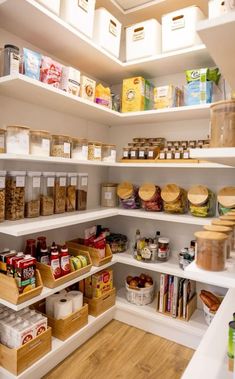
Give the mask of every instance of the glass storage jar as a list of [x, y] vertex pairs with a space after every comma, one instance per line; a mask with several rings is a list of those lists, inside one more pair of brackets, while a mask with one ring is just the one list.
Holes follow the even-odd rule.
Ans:
[[29, 153], [29, 127], [17, 125], [10, 125], [12, 126], [7, 126], [6, 131], [6, 153], [21, 154], [28, 155]]
[[77, 173], [68, 173], [67, 183], [66, 198], [66, 210], [67, 212], [71, 212], [76, 210], [76, 199], [77, 181], [77, 177], [78, 177]]
[[215, 225], [205, 225], [204, 228], [205, 230], [213, 232], [217, 232], [226, 234], [228, 236], [227, 247], [227, 253], [226, 258], [230, 258], [230, 253], [233, 248], [232, 244], [233, 242], [233, 230], [231, 227]]
[[71, 139], [69, 136], [63, 135], [52, 135], [51, 150], [51, 156], [57, 157], [70, 158], [71, 152]]
[[136, 186], [128, 182], [123, 182], [118, 185], [117, 190], [117, 194], [119, 198], [119, 202], [121, 207], [127, 209], [136, 209], [140, 208], [140, 201], [138, 193], [139, 188]]
[[106, 207], [116, 207], [117, 205], [117, 184], [115, 183], [102, 183], [101, 188], [101, 206]]
[[206, 187], [202, 185], [197, 185], [190, 188], [187, 195], [189, 203], [189, 210], [192, 215], [198, 217], [212, 217], [215, 215], [216, 205], [216, 199], [215, 195], [211, 190]]
[[116, 145], [112, 144], [103, 144], [102, 147], [102, 161], [109, 162], [116, 162]]
[[168, 184], [162, 188], [161, 195], [162, 198], [164, 203], [164, 211], [168, 213], [174, 213], [183, 214], [187, 212], [188, 205], [187, 202], [187, 191], [175, 184]]
[[40, 212], [42, 216], [46, 216], [54, 214], [54, 201], [55, 181], [55, 172], [44, 172], [42, 173], [41, 184], [41, 197]]
[[213, 104], [210, 108], [211, 108], [211, 134], [210, 147], [235, 147], [235, 100], [225, 100]]
[[25, 179], [26, 171], [11, 171], [7, 173], [6, 182], [6, 199], [5, 210], [6, 220], [18, 220], [24, 218], [25, 196]]
[[200, 231], [195, 233], [196, 241], [196, 265], [200, 268], [209, 271], [221, 271], [225, 269], [226, 256], [227, 252], [227, 242], [228, 236], [223, 233], [214, 232], [208, 231]]
[[49, 157], [50, 155], [51, 136], [49, 132], [41, 130], [31, 130], [30, 133], [30, 154], [32, 155]]
[[0, 153], [4, 153], [6, 152], [5, 147], [5, 146], [6, 130], [4, 129], [0, 129]]
[[141, 207], [147, 211], [162, 211], [163, 207], [163, 204], [161, 196], [161, 191], [160, 187], [155, 185], [151, 183], [146, 183], [142, 185], [141, 185], [139, 189], [139, 196], [141, 200]]
[[64, 213], [66, 209], [66, 190], [67, 178], [67, 174], [62, 172], [57, 172], [55, 176], [55, 184], [54, 203], [54, 212], [55, 214]]
[[213, 219], [211, 223], [213, 224], [211, 225], [215, 225], [231, 227], [233, 229], [232, 244], [232, 250], [235, 250], [235, 221], [219, 219]]
[[158, 155], [158, 151], [160, 151], [155, 147], [157, 146], [149, 146], [147, 152], [147, 159], [156, 159]]
[[5, 218], [5, 193], [6, 171], [0, 171], [0, 222], [3, 222]]
[[144, 146], [142, 146], [139, 148], [138, 157], [140, 159], [145, 159], [147, 158], [148, 148], [148, 146], [147, 148], [144, 144]]
[[89, 141], [88, 144], [88, 160], [94, 160], [101, 161], [102, 151], [102, 143], [100, 142], [93, 141]]
[[130, 148], [129, 147], [125, 147], [123, 148], [122, 159], [130, 159]]
[[234, 209], [235, 212], [235, 187], [225, 187], [220, 190], [219, 190], [217, 198], [218, 200], [218, 211], [221, 216], [226, 214]]
[[40, 215], [40, 208], [41, 176], [41, 172], [33, 172], [29, 171], [31, 172], [27, 172], [26, 180], [25, 197], [25, 217], [28, 218], [39, 217]]
[[170, 254], [170, 239], [168, 238], [160, 237], [158, 240], [157, 261], [168, 261]]
[[86, 173], [79, 173], [78, 176], [78, 181], [77, 192], [76, 196], [77, 210], [81, 211], [87, 209], [87, 205], [88, 187], [88, 174]]
[[130, 159], [138, 159], [139, 157], [139, 148], [137, 147], [132, 147], [130, 150]]
[[84, 160], [88, 160], [88, 140], [84, 138], [74, 138], [76, 137], [72, 138], [72, 149], [71, 156], [73, 159]]

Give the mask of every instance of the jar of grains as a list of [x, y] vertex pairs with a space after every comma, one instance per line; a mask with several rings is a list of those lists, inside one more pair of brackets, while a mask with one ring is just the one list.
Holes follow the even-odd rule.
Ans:
[[138, 193], [139, 188], [136, 186], [128, 182], [123, 182], [118, 185], [117, 190], [117, 194], [119, 198], [119, 202], [121, 207], [127, 209], [136, 209], [140, 208], [140, 201]]
[[93, 141], [89, 141], [88, 144], [88, 160], [96, 160], [101, 161], [102, 151], [102, 143], [100, 142]]
[[5, 185], [6, 171], [0, 171], [0, 222], [3, 222], [5, 218]]
[[41, 202], [40, 206], [41, 210], [41, 214], [42, 216], [46, 216], [54, 214], [54, 201], [55, 181], [55, 172], [43, 172], [41, 180]]
[[66, 209], [66, 190], [67, 178], [67, 174], [62, 172], [58, 172], [55, 176], [55, 184], [54, 203], [54, 212], [55, 214], [64, 213]]
[[187, 212], [187, 192], [182, 188], [175, 184], [168, 184], [162, 188], [161, 195], [162, 198], [164, 203], [164, 211], [168, 213], [174, 213], [183, 214]]
[[25, 200], [25, 217], [28, 218], [39, 217], [40, 215], [40, 198], [41, 176], [41, 172], [28, 172], [26, 178]]
[[76, 199], [77, 181], [77, 173], [68, 173], [67, 183], [66, 200], [66, 211], [68, 212], [75, 211], [76, 209]]
[[6, 220], [18, 220], [24, 218], [25, 196], [25, 179], [26, 171], [11, 171], [7, 173], [6, 182]]
[[162, 211], [163, 207], [163, 202], [161, 196], [161, 188], [151, 183], [146, 183], [142, 185], [141, 185], [139, 189], [139, 196], [141, 200], [141, 204], [143, 209], [147, 211]]
[[235, 187], [225, 187], [220, 190], [219, 190], [217, 198], [218, 200], [218, 211], [220, 215], [224, 215], [233, 210], [233, 208], [235, 212]]
[[28, 155], [29, 153], [29, 127], [16, 125], [11, 125], [13, 126], [7, 126], [6, 139], [6, 151], [7, 153], [20, 154]]
[[74, 138], [76, 137], [72, 138], [72, 151], [71, 156], [73, 159], [84, 160], [88, 160], [88, 141], [87, 139], [79, 138]]
[[109, 162], [116, 162], [116, 145], [112, 144], [103, 144], [102, 147], [102, 161]]
[[6, 130], [4, 129], [0, 129], [0, 153], [4, 153], [6, 152], [5, 148], [5, 144]]
[[49, 157], [50, 155], [51, 136], [50, 133], [46, 131], [36, 130], [31, 130], [30, 133], [30, 154], [32, 155]]
[[86, 173], [79, 173], [78, 176], [78, 181], [77, 192], [76, 196], [77, 210], [81, 211], [87, 209], [87, 203], [88, 185], [88, 174]]
[[52, 135], [51, 155], [52, 156], [57, 157], [70, 158], [71, 150], [71, 139], [69, 136], [63, 135]]
[[101, 188], [101, 206], [106, 207], [116, 207], [117, 205], [117, 184], [115, 183], [102, 183]]
[[221, 271], [225, 269], [226, 255], [226, 246], [228, 237], [226, 234], [222, 233], [207, 231], [200, 231], [195, 233], [196, 241], [196, 263], [199, 268], [210, 271]]

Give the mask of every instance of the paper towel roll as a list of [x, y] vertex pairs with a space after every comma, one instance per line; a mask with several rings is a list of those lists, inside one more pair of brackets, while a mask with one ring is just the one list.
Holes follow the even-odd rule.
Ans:
[[67, 298], [63, 298], [58, 300], [54, 303], [54, 318], [58, 320], [63, 318], [69, 315], [73, 312], [73, 305], [72, 300], [71, 300]]
[[80, 309], [83, 305], [83, 293], [79, 291], [71, 291], [67, 293], [66, 298], [72, 300], [73, 308], [73, 312], [74, 312]]
[[56, 301], [66, 296], [67, 292], [68, 291], [63, 290], [61, 291], [59, 291], [49, 297], [46, 298], [46, 314], [51, 317], [54, 317], [54, 305], [55, 301]]

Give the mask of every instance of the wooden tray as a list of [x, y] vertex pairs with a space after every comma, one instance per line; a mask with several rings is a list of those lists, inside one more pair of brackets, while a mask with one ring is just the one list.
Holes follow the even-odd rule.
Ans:
[[73, 247], [83, 251], [88, 251], [91, 257], [92, 263], [92, 265], [97, 266], [101, 266], [111, 261], [112, 259], [112, 252], [110, 247], [108, 243], [107, 245], [106, 243], [105, 256], [104, 258], [100, 258], [99, 253], [100, 252], [96, 249], [82, 244], [82, 239], [73, 239], [75, 240], [67, 241], [66, 244], [69, 247]]
[[[178, 314], [177, 319], [179, 319], [183, 321], [189, 321], [192, 315], [197, 308], [197, 294], [195, 293], [188, 303], [186, 307], [186, 318], [183, 318], [182, 313], [183, 315], [183, 300], [182, 296], [179, 300], [178, 310]], [[157, 307], [157, 312], [169, 316], [173, 317], [172, 316], [171, 312], [163, 311], [165, 312], [159, 312], [159, 302], [160, 292], [158, 292]], [[164, 296], [163, 305], [163, 309], [166, 309], [167, 301], [167, 292]]]
[[161, 159], [158, 158], [154, 159], [122, 159], [118, 161], [121, 163], [147, 163], [145, 164], [152, 163], [173, 163], [194, 163], [199, 163], [201, 162], [197, 159], [190, 159], [192, 158], [186, 159]]
[[17, 305], [27, 301], [41, 294], [43, 288], [42, 279], [39, 271], [37, 269], [36, 271], [36, 285], [37, 287], [27, 292], [20, 294], [19, 293], [18, 286], [15, 278], [13, 278], [3, 274], [0, 274], [0, 290], [1, 298], [13, 304]]
[[3, 345], [0, 345], [0, 365], [13, 374], [17, 376], [45, 355], [51, 350], [51, 329], [49, 326], [47, 330], [29, 342], [17, 349], [11, 349]]
[[96, 317], [103, 313], [110, 308], [115, 305], [116, 294], [116, 290], [114, 287], [113, 289], [109, 291], [103, 295], [99, 298], [93, 298], [91, 299], [84, 297], [84, 302], [88, 304], [88, 311], [89, 315]]

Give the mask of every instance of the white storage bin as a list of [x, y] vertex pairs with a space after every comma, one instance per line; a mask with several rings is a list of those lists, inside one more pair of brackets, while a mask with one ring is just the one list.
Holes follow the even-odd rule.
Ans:
[[104, 8], [100, 8], [95, 11], [94, 28], [93, 35], [93, 39], [96, 43], [109, 52], [115, 56], [119, 58], [120, 46], [121, 34], [122, 24], [109, 12]]
[[159, 22], [155, 19], [151, 19], [146, 21], [136, 24], [126, 28], [126, 61], [130, 61], [136, 59], [138, 59], [151, 56], [156, 55], [161, 53], [161, 26]]
[[200, 44], [201, 40], [196, 32], [196, 28], [197, 22], [205, 18], [204, 14], [202, 12], [199, 8], [195, 6], [191, 6], [165, 15], [162, 18], [162, 51], [166, 52], [186, 48], [195, 45]]
[[227, 7], [226, 9], [225, 1], [223, 0], [209, 0], [209, 19], [221, 16], [222, 15], [227, 12]]
[[60, 0], [49, 0], [51, 1], [45, 0], [35, 0], [49, 10], [57, 15], [59, 15], [60, 11]]
[[126, 282], [126, 295], [128, 302], [132, 303], [136, 305], [145, 305], [149, 304], [153, 301], [154, 297], [154, 284], [150, 287], [142, 288], [138, 288], [134, 289], [130, 288], [128, 284]]
[[65, 21], [86, 35], [91, 38], [93, 31], [94, 16], [95, 6], [95, 0], [61, 0], [60, 13], [60, 17]]

